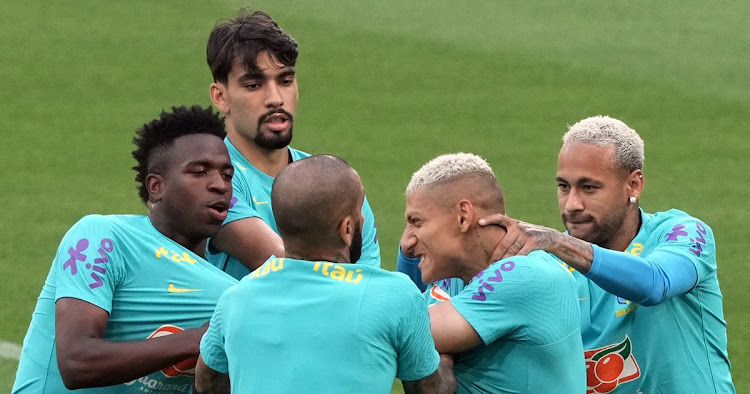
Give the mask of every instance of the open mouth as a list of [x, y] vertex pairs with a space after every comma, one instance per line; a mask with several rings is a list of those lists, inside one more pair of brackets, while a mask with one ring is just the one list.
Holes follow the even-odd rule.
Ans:
[[223, 221], [226, 217], [228, 213], [229, 203], [223, 200], [220, 200], [207, 205], [208, 208], [214, 218]]

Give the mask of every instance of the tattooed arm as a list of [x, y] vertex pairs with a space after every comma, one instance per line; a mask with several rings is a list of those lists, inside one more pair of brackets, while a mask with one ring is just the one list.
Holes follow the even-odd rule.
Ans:
[[480, 220], [479, 224], [483, 226], [492, 225], [498, 225], [506, 228], [507, 232], [493, 253], [492, 261], [497, 261], [509, 257], [519, 255], [526, 255], [534, 250], [540, 249], [553, 254], [580, 272], [585, 274], [590, 270], [594, 257], [592, 244], [562, 233], [556, 230], [542, 226], [515, 220], [501, 214], [496, 214]]
[[493, 261], [516, 255], [525, 255], [534, 250], [540, 249], [553, 254], [584, 275], [603, 289], [610, 293], [646, 306], [656, 305], [674, 296], [687, 293], [697, 285], [699, 277], [695, 264], [684, 255], [671, 250], [657, 250], [644, 257], [636, 256], [625, 252], [609, 250], [548, 228], [511, 219], [506, 216], [498, 214], [480, 220], [480, 225], [499, 225], [507, 228], [507, 233], [493, 254]]

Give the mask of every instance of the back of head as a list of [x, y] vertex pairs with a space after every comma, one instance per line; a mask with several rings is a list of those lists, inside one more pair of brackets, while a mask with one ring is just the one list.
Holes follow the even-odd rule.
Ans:
[[642, 170], [644, 161], [644, 143], [637, 132], [618, 119], [600, 115], [584, 119], [569, 127], [568, 131], [563, 137], [563, 144], [576, 142], [601, 146], [613, 145], [615, 149], [615, 159], [617, 167], [628, 173], [637, 170]]
[[289, 164], [278, 174], [274, 181], [271, 196], [272, 208], [280, 235], [285, 242], [292, 240], [298, 243], [320, 246], [333, 245], [338, 241], [337, 226], [346, 215], [359, 215], [358, 209], [364, 197], [362, 186], [358, 175], [346, 161], [333, 155], [314, 155]]
[[296, 41], [288, 34], [280, 29], [277, 23], [268, 15], [260, 10], [248, 15], [241, 15], [235, 18], [215, 26], [209, 37], [207, 44], [207, 61], [215, 82], [227, 83], [234, 59], [238, 58], [248, 71], [260, 72], [256, 61], [259, 53], [266, 51], [285, 66], [295, 66], [298, 54]]
[[138, 184], [139, 195], [144, 203], [148, 201], [149, 196], [145, 184], [146, 177], [150, 173], [161, 173], [169, 155], [169, 150], [175, 140], [180, 137], [193, 134], [205, 134], [214, 135], [222, 139], [226, 136], [223, 119], [209, 108], [205, 109], [197, 105], [190, 107], [172, 107], [171, 112], [162, 111], [159, 118], [143, 125], [137, 132], [137, 136], [132, 139], [137, 148], [131, 153], [138, 163], [133, 168], [137, 173], [135, 179]]
[[442, 201], [446, 204], [452, 204], [461, 199], [467, 199], [477, 206], [495, 213], [504, 211], [504, 199], [502, 191], [489, 164], [478, 155], [460, 152], [458, 153], [441, 155], [431, 160], [414, 173], [406, 189], [405, 195], [409, 195], [418, 190], [431, 192], [437, 201]]

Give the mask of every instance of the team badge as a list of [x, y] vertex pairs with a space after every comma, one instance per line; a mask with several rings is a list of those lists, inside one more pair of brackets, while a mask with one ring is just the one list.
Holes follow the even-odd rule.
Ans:
[[594, 393], [607, 393], [612, 391], [620, 384], [631, 381], [641, 376], [640, 369], [636, 360], [632, 353], [632, 343], [627, 335], [622, 342], [591, 350], [585, 351], [586, 364], [587, 394]]
[[[195, 368], [198, 357], [192, 357], [160, 370], [166, 377], [188, 376], [195, 376]], [[173, 334], [184, 330], [178, 326], [170, 325], [163, 325], [149, 335], [147, 339], [155, 338]]]

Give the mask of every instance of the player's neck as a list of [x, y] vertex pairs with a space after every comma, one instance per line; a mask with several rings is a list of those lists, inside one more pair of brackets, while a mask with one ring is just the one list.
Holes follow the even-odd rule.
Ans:
[[641, 217], [639, 208], [637, 206], [633, 205], [632, 209], [626, 216], [620, 228], [610, 241], [605, 244], [599, 246], [609, 249], [619, 251], [625, 251], [633, 240], [637, 235], [641, 226]]
[[275, 149], [271, 150], [263, 148], [253, 142], [241, 137], [230, 131], [229, 138], [232, 143], [243, 156], [249, 162], [257, 169], [269, 176], [275, 178], [278, 173], [290, 162], [291, 154], [290, 150], [286, 147], [279, 149]]
[[334, 250], [329, 250], [311, 249], [307, 247], [290, 245], [286, 240], [285, 243], [285, 257], [299, 260], [314, 261], [326, 261], [338, 263], [351, 263], [350, 258], [346, 249]]
[[199, 256], [205, 259], [206, 240], [205, 238], [199, 239], [194, 239], [180, 232], [181, 230], [172, 225], [172, 222], [167, 219], [160, 216], [161, 215], [150, 213], [149, 218], [153, 226], [163, 235], [167, 237]]
[[464, 269], [460, 276], [463, 281], [467, 283], [476, 275], [487, 268], [494, 261], [491, 261], [493, 252], [502, 239], [506, 232], [505, 228], [498, 226], [479, 227], [478, 225], [467, 233], [467, 240], [466, 245], [470, 245], [466, 252], [468, 257], [462, 265]]

